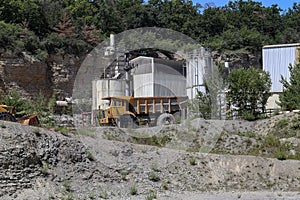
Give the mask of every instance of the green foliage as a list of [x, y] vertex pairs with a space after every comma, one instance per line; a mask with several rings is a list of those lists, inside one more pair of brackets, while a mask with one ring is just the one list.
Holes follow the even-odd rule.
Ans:
[[44, 164], [41, 169], [41, 173], [45, 176], [47, 176], [49, 173], [49, 165], [48, 164]]
[[146, 197], [146, 200], [152, 200], [157, 198], [157, 193], [154, 191], [152, 189]]
[[1, 128], [5, 129], [6, 127], [6, 126], [2, 121]]
[[259, 113], [265, 109], [265, 105], [270, 94], [271, 81], [269, 73], [261, 70], [251, 67], [248, 69], [244, 69], [242, 68], [234, 70], [230, 73], [228, 78], [229, 84], [229, 90], [227, 95], [227, 99], [230, 104], [235, 106], [239, 108], [239, 115], [247, 119], [253, 120], [257, 118]]
[[[44, 1], [38, 0], [2, 0], [0, 8], [0, 30], [1, 48], [17, 53], [25, 50], [40, 59], [46, 58], [48, 54], [59, 53], [86, 53], [99, 42], [111, 33], [119, 33], [125, 30], [142, 27], [165, 27], [186, 34], [212, 50], [259, 50], [263, 44], [299, 42], [300, 36], [299, 11], [300, 4], [295, 3], [293, 7], [284, 12], [276, 5], [264, 7], [261, 2], [234, 0], [221, 7], [213, 7], [208, 4], [202, 5], [188, 1], [179, 0], [173, 1], [150, 0], [146, 1], [135, 0], [109, 1], [100, 0], [96, 1], [79, 0], [75, 1], [64, 1], [50, 0]], [[66, 34], [66, 30], [71, 30], [73, 37], [61, 37]], [[57, 31], [58, 26], [62, 28]]]
[[14, 52], [18, 53], [21, 51], [22, 47], [22, 43], [18, 39], [21, 32], [21, 29], [19, 25], [15, 25], [7, 23], [3, 22], [5, 21], [0, 21], [0, 39], [1, 43], [0, 44], [0, 48], [2, 48], [8, 51], [8, 50]]
[[108, 199], [108, 194], [106, 190], [102, 190], [99, 196], [100, 196], [100, 198], [104, 199]]
[[130, 187], [130, 194], [132, 195], [136, 195], [137, 194], [137, 190], [135, 185], [134, 185]]
[[189, 158], [189, 163], [192, 165], [196, 165], [196, 158], [194, 156]]
[[285, 78], [282, 75], [281, 77], [281, 81], [280, 81], [283, 85], [283, 91], [279, 96], [280, 103], [278, 104], [285, 110], [290, 110], [300, 109], [300, 63], [297, 64], [293, 66], [291, 65], [289, 65], [290, 78], [289, 81]]
[[64, 180], [63, 184], [65, 191], [70, 192], [71, 190], [71, 181], [69, 180]]
[[167, 181], [163, 181], [162, 183], [162, 187], [164, 190], [168, 190], [169, 189], [168, 184], [168, 182]]
[[156, 182], [160, 180], [160, 178], [159, 176], [155, 171], [151, 171], [148, 177], [149, 179], [150, 180], [154, 182]]
[[90, 150], [89, 152], [88, 150], [87, 154], [87, 158], [92, 161], [95, 161], [95, 158]]
[[267, 147], [272, 147], [270, 148], [274, 147], [278, 147], [280, 146], [280, 142], [279, 139], [273, 136], [267, 136], [264, 140], [264, 146]]
[[20, 96], [22, 95], [14, 88], [6, 95], [1, 97], [1, 101], [0, 103], [6, 105], [10, 106], [14, 106], [16, 110], [16, 114], [18, 115], [22, 115], [26, 113], [30, 113], [32, 112], [34, 108], [29, 100]]
[[211, 117], [211, 102], [209, 96], [200, 91], [199, 90], [196, 97], [194, 100], [193, 99], [189, 105], [190, 111], [193, 113], [195, 113], [195, 115], [201, 117], [205, 119], [210, 119]]
[[279, 160], [286, 160], [287, 158], [287, 156], [285, 152], [284, 151], [280, 151], [276, 153], [276, 158]]

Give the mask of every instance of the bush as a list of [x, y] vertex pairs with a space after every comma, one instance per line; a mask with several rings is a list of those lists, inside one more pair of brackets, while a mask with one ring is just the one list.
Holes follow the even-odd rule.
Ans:
[[1, 40], [0, 48], [2, 48], [6, 50], [10, 50], [11, 52], [18, 53], [23, 49], [23, 45], [19, 39], [19, 36], [21, 32], [21, 30], [20, 26], [16, 25], [8, 24], [3, 21], [0, 21], [0, 42]]
[[287, 156], [285, 152], [281, 151], [279, 151], [278, 153], [277, 151], [276, 158], [279, 160], [286, 160], [287, 158]]

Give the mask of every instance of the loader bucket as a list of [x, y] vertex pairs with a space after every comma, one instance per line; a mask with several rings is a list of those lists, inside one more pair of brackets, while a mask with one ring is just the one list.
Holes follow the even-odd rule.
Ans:
[[37, 114], [33, 114], [31, 115], [27, 115], [22, 117], [17, 120], [18, 123], [25, 125], [35, 126], [39, 126], [40, 124], [38, 119]]

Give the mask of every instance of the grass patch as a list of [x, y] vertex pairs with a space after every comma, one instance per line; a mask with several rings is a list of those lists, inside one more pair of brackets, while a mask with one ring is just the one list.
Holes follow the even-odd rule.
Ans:
[[168, 182], [164, 181], [162, 183], [162, 187], [164, 190], [168, 190], [169, 189], [168, 184]]
[[190, 157], [189, 160], [190, 165], [194, 165], [192, 166], [196, 165], [196, 159], [193, 155], [193, 157]]
[[1, 128], [5, 129], [6, 127], [6, 126], [2, 121]]
[[136, 195], [137, 194], [137, 190], [135, 185], [132, 185], [130, 188], [130, 194], [132, 195]]
[[158, 182], [160, 179], [160, 178], [156, 172], [155, 171], [151, 171], [148, 177], [149, 179], [150, 180], [154, 182]]
[[84, 128], [79, 129], [77, 130], [78, 134], [85, 136], [91, 137], [94, 138], [96, 137], [95, 132], [91, 130]]
[[100, 196], [100, 198], [104, 199], [108, 199], [108, 194], [106, 190], [102, 190], [99, 196]]
[[91, 161], [95, 161], [95, 158], [91, 152], [92, 151], [87, 151], [87, 158]]
[[151, 190], [149, 194], [146, 196], [146, 200], [152, 200], [157, 198], [157, 193], [153, 190]]
[[284, 151], [280, 151], [276, 153], [276, 158], [279, 160], [286, 160], [287, 158], [287, 156], [285, 152]]
[[71, 190], [71, 184], [70, 180], [64, 180], [63, 184], [65, 191], [70, 192]]

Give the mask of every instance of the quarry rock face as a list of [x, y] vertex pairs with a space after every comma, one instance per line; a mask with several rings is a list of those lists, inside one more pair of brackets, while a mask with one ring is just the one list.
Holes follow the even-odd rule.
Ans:
[[13, 88], [14, 88], [24, 96], [30, 97], [39, 95], [41, 92], [46, 98], [50, 98], [54, 90], [58, 99], [63, 99], [66, 97], [71, 97], [73, 88], [74, 81], [78, 70], [84, 57], [80, 58], [76, 56], [72, 55], [52, 55], [47, 58], [42, 62], [27, 55], [19, 56], [6, 55], [2, 55], [0, 59], [0, 93], [6, 93]]

